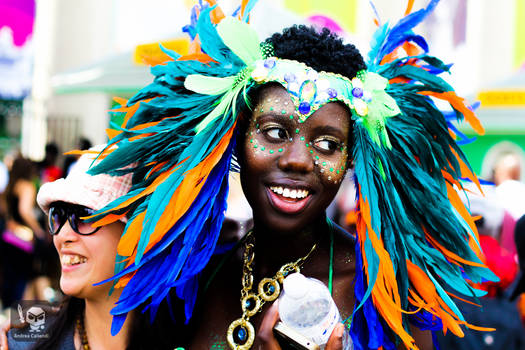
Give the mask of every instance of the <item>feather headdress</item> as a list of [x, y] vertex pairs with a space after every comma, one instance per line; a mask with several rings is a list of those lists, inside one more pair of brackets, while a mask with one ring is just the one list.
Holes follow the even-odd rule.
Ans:
[[[460, 324], [468, 326], [453, 300], [455, 293], [476, 297], [482, 294], [466, 283], [466, 277], [474, 282], [496, 278], [483, 264], [474, 222], [456, 194], [454, 186], [461, 188], [460, 178], [477, 180], [451, 134], [451, 124], [434, 104], [431, 96], [450, 102], [457, 119], [466, 119], [478, 131], [483, 131], [470, 108], [438, 74], [448, 71], [448, 66], [428, 55], [426, 41], [411, 31], [439, 1], [433, 0], [425, 9], [409, 14], [393, 27], [380, 26], [374, 38], [367, 70], [352, 79], [325, 72], [317, 72], [301, 63], [272, 57], [271, 50], [260, 49], [258, 36], [247, 23], [249, 12], [256, 1], [242, 1], [238, 19], [226, 17], [211, 0], [210, 6], [200, 6], [194, 11], [191, 24], [184, 29], [193, 37], [192, 50], [186, 57], [165, 49], [172, 60], [153, 67], [154, 81], [128, 101], [118, 100], [121, 106], [112, 112], [123, 115], [123, 122], [109, 131], [110, 140], [107, 149], [100, 153], [101, 162], [91, 169], [92, 173], [120, 174], [133, 171], [133, 185], [129, 193], [108, 205], [91, 218], [97, 225], [108, 224], [127, 214], [129, 219], [119, 244], [114, 284], [123, 290], [118, 302], [111, 312], [114, 316], [112, 334], [118, 333], [128, 312], [148, 301], [153, 315], [172, 287], [184, 302], [187, 320], [191, 317], [197, 293], [199, 275], [214, 252], [225, 212], [229, 171], [234, 167], [236, 123], [240, 110], [248, 105], [247, 95], [252, 87], [269, 82], [280, 82], [290, 93], [302, 122], [318, 108], [329, 101], [340, 101], [350, 108], [354, 122], [353, 154], [358, 195], [356, 303], [351, 330], [356, 349], [392, 348], [398, 338], [409, 348], [416, 348], [407, 326], [410, 320], [423, 328], [450, 330], [461, 336]], [[402, 48], [406, 56], [396, 58]]]

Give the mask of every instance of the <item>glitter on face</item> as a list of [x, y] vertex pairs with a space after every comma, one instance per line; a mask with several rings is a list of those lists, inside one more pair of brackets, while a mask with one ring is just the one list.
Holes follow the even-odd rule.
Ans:
[[[324, 125], [311, 120], [320, 120], [314, 117], [316, 112], [303, 121], [295, 109], [295, 105], [284, 98], [278, 99], [270, 98], [259, 101], [262, 102], [254, 110], [254, 116], [247, 131], [247, 135], [251, 133], [254, 138], [247, 138], [255, 157], [273, 157], [277, 159], [287, 154], [287, 147], [296, 147], [295, 142], [299, 142], [311, 158], [315, 170], [324, 181], [335, 185], [342, 181], [348, 155], [344, 144], [345, 140], [339, 136], [334, 139], [340, 141], [334, 151], [327, 152], [326, 147], [327, 142], [332, 142], [336, 134], [317, 132], [314, 125]], [[332, 122], [327, 124], [339, 128], [347, 117], [343, 115], [326, 111], [323, 116], [323, 121], [328, 117]], [[321, 140], [321, 144], [317, 141], [310, 143], [306, 139]], [[279, 138], [285, 141], [276, 142]], [[297, 134], [297, 138], [292, 136]]]

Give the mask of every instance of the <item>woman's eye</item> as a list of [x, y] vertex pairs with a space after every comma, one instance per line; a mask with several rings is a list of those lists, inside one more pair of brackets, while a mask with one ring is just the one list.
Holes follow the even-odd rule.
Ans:
[[267, 129], [263, 132], [266, 134], [269, 139], [274, 140], [274, 141], [287, 139], [287, 133], [285, 129], [281, 128], [274, 127], [272, 128]]
[[332, 152], [336, 150], [338, 146], [338, 143], [335, 141], [327, 139], [323, 139], [319, 140], [316, 140], [314, 143], [315, 146], [320, 149], [325, 151]]

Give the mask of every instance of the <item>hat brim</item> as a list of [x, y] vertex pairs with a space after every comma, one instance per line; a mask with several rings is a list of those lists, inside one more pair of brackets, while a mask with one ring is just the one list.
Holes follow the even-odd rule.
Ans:
[[53, 182], [44, 184], [40, 189], [37, 196], [37, 202], [41, 209], [48, 215], [50, 205], [55, 202], [64, 202], [84, 206], [96, 210], [101, 209], [100, 205], [99, 194], [88, 191], [79, 191], [78, 186], [69, 182], [64, 179], [59, 179]]

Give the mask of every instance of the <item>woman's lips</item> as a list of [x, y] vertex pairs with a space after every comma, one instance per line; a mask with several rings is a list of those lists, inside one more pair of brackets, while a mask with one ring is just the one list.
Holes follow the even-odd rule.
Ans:
[[77, 269], [84, 265], [87, 261], [87, 258], [84, 257], [76, 254], [62, 254], [60, 258], [61, 262], [62, 271], [65, 272], [69, 272]]
[[290, 189], [285, 193], [280, 194], [275, 192], [283, 192], [279, 186], [271, 186], [267, 188], [268, 196], [270, 200], [271, 205], [278, 211], [288, 214], [296, 214], [302, 211], [306, 206], [310, 200], [311, 196], [307, 190], [296, 189], [295, 192], [296, 193], [295, 198], [290, 197], [290, 193], [294, 189]]

